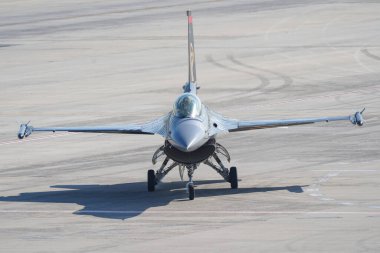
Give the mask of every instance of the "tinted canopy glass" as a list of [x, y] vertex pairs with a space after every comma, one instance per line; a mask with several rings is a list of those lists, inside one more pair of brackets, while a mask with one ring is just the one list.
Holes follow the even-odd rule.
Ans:
[[193, 118], [199, 116], [199, 115], [201, 111], [201, 103], [199, 99], [199, 98], [194, 95], [189, 93], [186, 93], [177, 98], [177, 99], [174, 105], [173, 111], [176, 116], [182, 118]]

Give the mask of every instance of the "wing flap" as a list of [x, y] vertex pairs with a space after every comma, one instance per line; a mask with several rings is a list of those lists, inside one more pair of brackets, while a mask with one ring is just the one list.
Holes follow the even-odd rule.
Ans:
[[279, 120], [257, 121], [238, 121], [237, 124], [237, 128], [231, 129], [229, 130], [230, 132], [237, 131], [253, 130], [278, 127], [291, 126], [310, 124], [321, 122], [339, 121], [342, 120], [350, 120], [350, 116], [345, 116], [341, 117], [332, 117], [310, 118], [299, 119]]

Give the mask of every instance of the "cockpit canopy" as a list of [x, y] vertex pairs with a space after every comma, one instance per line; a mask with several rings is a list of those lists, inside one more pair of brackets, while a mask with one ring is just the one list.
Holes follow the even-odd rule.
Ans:
[[196, 96], [190, 93], [184, 93], [184, 94], [177, 98], [176, 103], [175, 101], [173, 111], [175, 115], [176, 116], [180, 118], [194, 118], [200, 115], [201, 111], [201, 103], [200, 99]]

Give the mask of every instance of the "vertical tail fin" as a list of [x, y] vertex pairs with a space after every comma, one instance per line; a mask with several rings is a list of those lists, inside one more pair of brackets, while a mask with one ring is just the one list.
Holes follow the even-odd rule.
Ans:
[[193, 28], [191, 11], [189, 10], [187, 11], [188, 21], [188, 52], [189, 60], [188, 58], [189, 68], [189, 78], [188, 82], [191, 83], [196, 83], [196, 71], [195, 62], [194, 43]]
[[195, 94], [197, 93], [197, 89], [199, 88], [196, 83], [196, 73], [195, 62], [194, 43], [193, 28], [191, 12], [190, 10], [187, 11], [188, 21], [188, 81], [183, 87], [184, 92], [187, 92]]

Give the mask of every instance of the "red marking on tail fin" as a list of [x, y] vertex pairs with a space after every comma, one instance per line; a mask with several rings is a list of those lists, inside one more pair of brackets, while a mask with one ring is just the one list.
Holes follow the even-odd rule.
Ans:
[[191, 24], [192, 22], [192, 16], [188, 16], [188, 23]]

